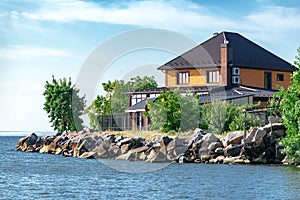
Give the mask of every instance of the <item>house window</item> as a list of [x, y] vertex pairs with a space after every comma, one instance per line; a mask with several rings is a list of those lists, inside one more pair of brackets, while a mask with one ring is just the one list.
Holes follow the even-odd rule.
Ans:
[[284, 81], [284, 74], [277, 74], [277, 81]]
[[213, 70], [215, 71], [207, 71], [207, 83], [219, 83], [220, 81], [220, 72], [217, 70]]
[[189, 72], [178, 72], [177, 75], [177, 84], [189, 84]]

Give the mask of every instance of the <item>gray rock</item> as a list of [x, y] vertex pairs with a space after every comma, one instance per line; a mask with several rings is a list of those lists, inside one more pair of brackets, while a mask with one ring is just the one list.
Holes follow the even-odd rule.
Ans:
[[209, 144], [208, 148], [209, 149], [207, 150], [214, 151], [218, 148], [222, 148], [223, 146], [221, 142], [213, 142]]
[[229, 156], [234, 157], [239, 156], [241, 152], [241, 150], [243, 146], [244, 145], [233, 145], [231, 144], [225, 148], [224, 154], [227, 158]]
[[255, 132], [254, 138], [253, 136], [252, 142], [259, 143], [263, 142], [263, 138], [267, 133], [264, 129], [260, 128]]
[[145, 161], [150, 162], [167, 162], [168, 160], [166, 156], [166, 154], [165, 156], [162, 152], [158, 151], [152, 150], [148, 156], [147, 155], [147, 160]]
[[233, 132], [235, 133], [231, 133], [227, 134], [224, 140], [223, 144], [225, 147], [231, 144], [233, 145], [237, 144], [241, 144], [243, 137], [243, 132]]

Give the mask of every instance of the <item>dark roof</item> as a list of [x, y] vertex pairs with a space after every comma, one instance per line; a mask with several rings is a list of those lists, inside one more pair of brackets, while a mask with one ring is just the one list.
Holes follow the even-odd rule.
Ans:
[[247, 95], [253, 95], [253, 97], [272, 98], [275, 92], [277, 92], [278, 91], [270, 90], [262, 89], [250, 87], [246, 86], [248, 87], [242, 86], [238, 86], [240, 87], [236, 87], [231, 90], [233, 90], [238, 92], [239, 93]]
[[225, 91], [211, 92], [208, 94], [199, 96], [199, 98], [200, 104], [209, 103], [211, 103], [213, 101], [219, 101], [235, 99], [242, 98], [250, 96], [254, 96], [253, 95], [247, 94], [242, 94], [237, 92], [233, 90], [227, 90]]
[[[250, 87], [240, 86], [229, 89], [225, 87], [221, 86], [217, 87], [210, 87], [205, 86], [201, 87], [189, 88], [189, 90], [193, 91], [191, 92], [203, 92], [202, 94], [200, 93], [199, 100], [199, 104], [209, 103], [215, 100], [229, 100], [247, 97], [249, 96], [253, 96], [255, 98], [271, 98], [276, 91], [272, 90], [268, 90]], [[146, 101], [154, 101], [158, 98], [156, 97], [152, 98], [147, 98], [141, 101], [130, 107], [126, 110], [126, 112], [130, 112], [145, 111], [147, 107]], [[182, 93], [186, 92], [188, 88], [186, 88], [186, 90], [181, 90]], [[172, 90], [175, 88], [169, 88], [168, 89]], [[207, 91], [208, 91], [208, 93], [204, 93]], [[143, 91], [146, 92], [147, 92], [147, 90]], [[138, 92], [142, 92], [142, 91], [138, 91]]]
[[168, 90], [172, 90], [179, 89], [181, 93], [191, 92], [192, 93], [196, 93], [209, 91], [220, 88], [224, 88], [226, 86], [222, 85], [206, 85], [204, 86], [196, 86], [178, 87], [159, 87], [154, 89], [138, 90], [130, 91], [123, 93], [126, 94], [131, 94], [129, 95], [138, 94], [158, 94], [162, 91], [166, 92]]
[[145, 111], [147, 107], [146, 101], [155, 101], [156, 99], [156, 97], [152, 98], [147, 98], [137, 103], [132, 106], [131, 106], [125, 111], [128, 112], [143, 111]]
[[291, 64], [272, 53], [239, 34], [231, 32], [222, 32], [213, 37], [192, 49], [159, 67], [158, 70], [177, 69], [204, 68], [211, 67], [221, 67], [220, 53], [220, 49], [221, 45], [226, 43], [232, 50], [231, 58], [229, 58], [229, 66], [235, 66], [245, 68], [252, 68], [272, 70], [289, 71], [294, 71], [296, 68]]

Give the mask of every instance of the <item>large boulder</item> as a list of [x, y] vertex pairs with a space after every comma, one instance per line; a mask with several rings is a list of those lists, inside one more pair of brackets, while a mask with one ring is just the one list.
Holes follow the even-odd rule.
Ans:
[[224, 155], [227, 157], [235, 157], [240, 155], [241, 153], [241, 151], [244, 145], [238, 144], [240, 145], [233, 145], [231, 144], [225, 148]]
[[119, 155], [116, 159], [117, 160], [132, 160], [133, 161], [138, 159], [137, 155], [139, 154], [135, 153], [127, 152], [127, 153]]
[[[173, 160], [178, 156], [183, 154], [187, 154], [189, 151], [189, 149], [188, 149], [190, 141], [188, 139], [184, 138], [175, 138], [168, 144], [167, 149], [167, 157], [169, 160]], [[163, 154], [162, 151], [161, 153]]]
[[[202, 138], [201, 143], [201, 145], [199, 151], [198, 149], [198, 154], [201, 158], [201, 155], [205, 155], [210, 154], [219, 146], [221, 147], [220, 141], [219, 138], [214, 135], [210, 133], [208, 133]], [[200, 144], [200, 142], [197, 143]], [[214, 146], [215, 145], [217, 146]]]
[[207, 134], [203, 136], [202, 140], [207, 142], [209, 144], [213, 142], [220, 142], [219, 138], [214, 135], [210, 133], [207, 133]]
[[231, 144], [233, 145], [240, 144], [241, 144], [244, 134], [243, 136], [243, 132], [233, 132], [235, 133], [231, 133], [227, 134], [225, 138], [224, 139], [223, 145], [226, 147]]
[[151, 150], [150, 154], [147, 156], [147, 160], [145, 161], [150, 162], [167, 162], [168, 160], [166, 156], [167, 155], [165, 155], [161, 152], [159, 151]]
[[256, 129], [258, 130], [256, 131], [252, 140], [252, 142], [259, 143], [263, 142], [263, 139], [266, 134], [267, 134], [266, 130], [265, 130], [261, 128], [258, 128], [260, 129]]
[[38, 137], [35, 133], [31, 133], [27, 138], [26, 143], [28, 146], [33, 145], [35, 144], [38, 138]]
[[106, 149], [104, 145], [99, 145], [97, 146], [91, 151], [96, 153], [95, 158], [105, 159], [109, 157], [109, 154], [107, 148]]

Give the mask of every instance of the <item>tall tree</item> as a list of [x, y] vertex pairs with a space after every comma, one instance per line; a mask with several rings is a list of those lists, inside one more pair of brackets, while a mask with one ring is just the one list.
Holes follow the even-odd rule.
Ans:
[[47, 113], [53, 128], [59, 132], [77, 131], [82, 129], [82, 125], [83, 121], [80, 117], [81, 116], [85, 106], [85, 102], [84, 97], [79, 97], [79, 90], [72, 85], [71, 78], [68, 80], [65, 78], [57, 80], [52, 75], [52, 82], [46, 81], [45, 90], [43, 94], [45, 98], [44, 109]]
[[295, 64], [299, 69], [294, 73], [292, 77], [292, 81], [290, 87], [285, 91], [284, 88], [280, 88], [280, 90], [276, 97], [279, 98], [280, 109], [282, 113], [282, 121], [287, 130], [286, 131], [286, 136], [282, 141], [284, 145], [284, 153], [286, 153], [289, 158], [298, 163], [300, 163], [300, 70], [299, 72], [300, 64], [300, 47], [298, 50], [298, 55], [296, 58]]

